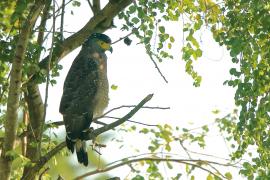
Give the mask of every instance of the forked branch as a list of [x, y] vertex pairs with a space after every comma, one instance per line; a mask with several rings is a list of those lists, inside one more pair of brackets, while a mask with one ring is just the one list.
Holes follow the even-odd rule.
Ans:
[[[125, 122], [138, 112], [144, 105], [145, 104], [152, 99], [153, 95], [154, 94], [150, 94], [147, 96], [137, 105], [127, 114], [122, 118], [110, 124], [104, 126], [95, 130], [94, 130], [88, 134], [87, 140], [92, 140], [99, 135], [116, 127], [120, 125]], [[32, 169], [22, 178], [26, 180], [30, 179], [33, 179], [35, 176], [43, 167], [50, 159], [63, 149], [66, 145], [66, 143], [64, 142], [62, 142], [55, 147], [55, 148], [50, 151], [45, 155], [40, 158], [40, 159], [32, 168]]]

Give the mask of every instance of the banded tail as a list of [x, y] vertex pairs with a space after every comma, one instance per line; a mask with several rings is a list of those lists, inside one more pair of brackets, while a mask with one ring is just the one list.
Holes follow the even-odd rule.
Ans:
[[77, 158], [79, 163], [84, 164], [82, 165], [87, 166], [88, 164], [88, 155], [86, 149], [86, 141], [78, 139], [76, 140], [71, 140], [67, 135], [66, 140], [66, 144], [68, 149], [73, 153], [74, 152], [74, 148], [75, 146]]

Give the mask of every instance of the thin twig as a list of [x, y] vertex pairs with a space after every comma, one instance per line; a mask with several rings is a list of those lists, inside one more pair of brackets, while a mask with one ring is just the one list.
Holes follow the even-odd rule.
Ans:
[[38, 136], [42, 139], [43, 130], [46, 118], [47, 108], [48, 95], [50, 78], [50, 66], [52, 58], [53, 52], [54, 41], [55, 29], [55, 23], [56, 19], [55, 14], [55, 1], [53, 1], [53, 22], [52, 39], [51, 46], [49, 56], [48, 64], [47, 69], [46, 82], [45, 97], [44, 104], [44, 108], [43, 121], [41, 123], [41, 127], [40, 136]]
[[93, 171], [91, 171], [75, 178], [73, 179], [76, 180], [81, 179], [89, 176], [105, 172], [107, 172], [113, 169], [119, 168], [119, 167], [133, 163], [144, 161], [153, 161], [162, 162], [160, 161], [171, 162], [180, 163], [189, 165], [194, 166], [207, 172], [215, 176], [220, 178], [217, 174], [208, 169], [204, 168], [203, 165], [216, 164], [214, 165], [225, 166], [230, 166], [230, 164], [226, 164], [220, 163], [214, 161], [210, 161], [197, 159], [183, 159], [169, 158], [151, 157], [141, 157], [143, 158], [138, 158], [127, 160], [129, 159], [126, 159], [117, 164], [109, 166], [107, 166], [103, 169], [97, 169]]
[[93, 6], [90, 1], [91, 0], [87, 0], [88, 3], [94, 15], [94, 10]]
[[62, 0], [62, 7], [61, 20], [60, 29], [61, 37], [61, 41], [65, 40], [64, 39], [63, 31], [64, 21], [65, 7], [65, 0]]
[[[156, 127], [159, 125], [153, 124], [149, 124], [143, 123], [136, 121], [130, 120], [126, 120], [129, 122], [130, 122], [143, 125], [145, 126], [149, 126]], [[121, 118], [109, 116], [103, 116], [103, 118], [117, 119], [121, 119]]]
[[153, 124], [149, 124], [138, 122], [139, 121], [128, 120], [128, 122], [130, 122], [143, 125], [145, 126], [156, 127], [159, 125]]
[[[105, 126], [109, 124], [99, 121], [98, 119], [104, 118], [108, 118], [121, 119], [116, 117], [106, 116], [106, 115], [116, 110], [118, 110], [124, 108], [133, 108], [137, 106], [135, 105], [121, 105], [123, 106], [116, 107], [111, 109], [106, 112], [101, 116], [97, 117], [93, 119], [93, 123]], [[54, 121], [56, 122], [47, 123], [46, 126], [47, 128], [56, 127], [64, 125], [64, 122], [62, 121]], [[166, 110], [170, 109], [170, 107], [166, 107], [152, 106], [144, 106], [140, 108], [143, 109], [153, 109]], [[142, 123], [136, 121], [128, 120], [129, 121], [135, 123], [144, 125], [149, 126], [156, 126], [158, 125], [154, 125]], [[23, 137], [29, 134], [28, 131], [24, 131], [17, 137]]]
[[167, 84], [168, 82], [168, 81], [161, 71], [154, 59], [153, 57], [153, 53], [149, 51], [147, 51], [147, 53], [149, 56], [155, 67], [160, 75]]
[[117, 40], [112, 43], [113, 44], [115, 44], [124, 39], [128, 37], [134, 33], [133, 29], [131, 32], [123, 37], [121, 37]]
[[188, 150], [184, 145], [182, 140], [179, 140], [180, 145], [186, 153], [188, 155], [189, 159], [192, 159], [190, 154]]
[[154, 94], [150, 94], [147, 96], [135, 107], [126, 115], [120, 119], [112, 123], [97, 129], [88, 134], [88, 136], [84, 138], [87, 140], [90, 140], [96, 137], [100, 134], [112, 129], [116, 127], [130, 119], [133, 115], [137, 113], [137, 111], [141, 109], [145, 103], [146, 103], [152, 99], [153, 95]]
[[47, 167], [39, 176], [39, 180], [42, 180], [42, 176], [47, 172], [49, 172], [47, 171], [51, 168]]
[[[97, 118], [97, 119], [101, 118], [105, 116], [113, 111], [124, 108], [133, 108], [136, 106], [134, 105], [121, 105], [123, 106], [116, 107], [111, 109], [106, 112], [101, 116]], [[169, 107], [161, 107], [155, 106], [157, 107], [151, 106], [143, 106], [142, 109], [154, 109], [167, 110], [171, 108]]]

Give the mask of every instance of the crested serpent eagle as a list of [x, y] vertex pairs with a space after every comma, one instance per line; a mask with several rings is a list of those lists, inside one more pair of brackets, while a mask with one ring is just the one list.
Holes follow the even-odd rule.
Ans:
[[107, 76], [107, 57], [105, 53], [108, 50], [112, 52], [111, 43], [111, 39], [106, 35], [98, 33], [93, 33], [83, 44], [81, 50], [75, 59], [66, 77], [64, 84], [62, 97], [59, 110], [63, 117], [66, 130], [66, 142], [67, 148], [73, 153], [75, 149], [76, 151], [78, 162], [88, 166], [88, 160], [85, 137], [90, 131], [90, 125], [94, 117], [102, 115], [104, 109], [107, 107], [109, 99], [108, 94], [109, 88]]

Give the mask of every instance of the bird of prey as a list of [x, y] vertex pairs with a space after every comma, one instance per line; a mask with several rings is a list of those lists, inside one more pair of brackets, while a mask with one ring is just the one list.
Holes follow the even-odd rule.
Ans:
[[86, 166], [88, 165], [88, 160], [85, 137], [90, 132], [89, 128], [94, 116], [95, 117], [102, 115], [104, 109], [107, 107], [109, 99], [108, 94], [109, 88], [107, 76], [107, 57], [105, 53], [108, 50], [112, 52], [111, 44], [111, 40], [107, 35], [99, 33], [94, 33], [85, 41], [80, 52], [75, 59], [66, 77], [64, 84], [62, 97], [59, 110], [63, 117], [66, 130], [66, 144], [68, 149], [73, 153], [75, 148], [78, 161]]

